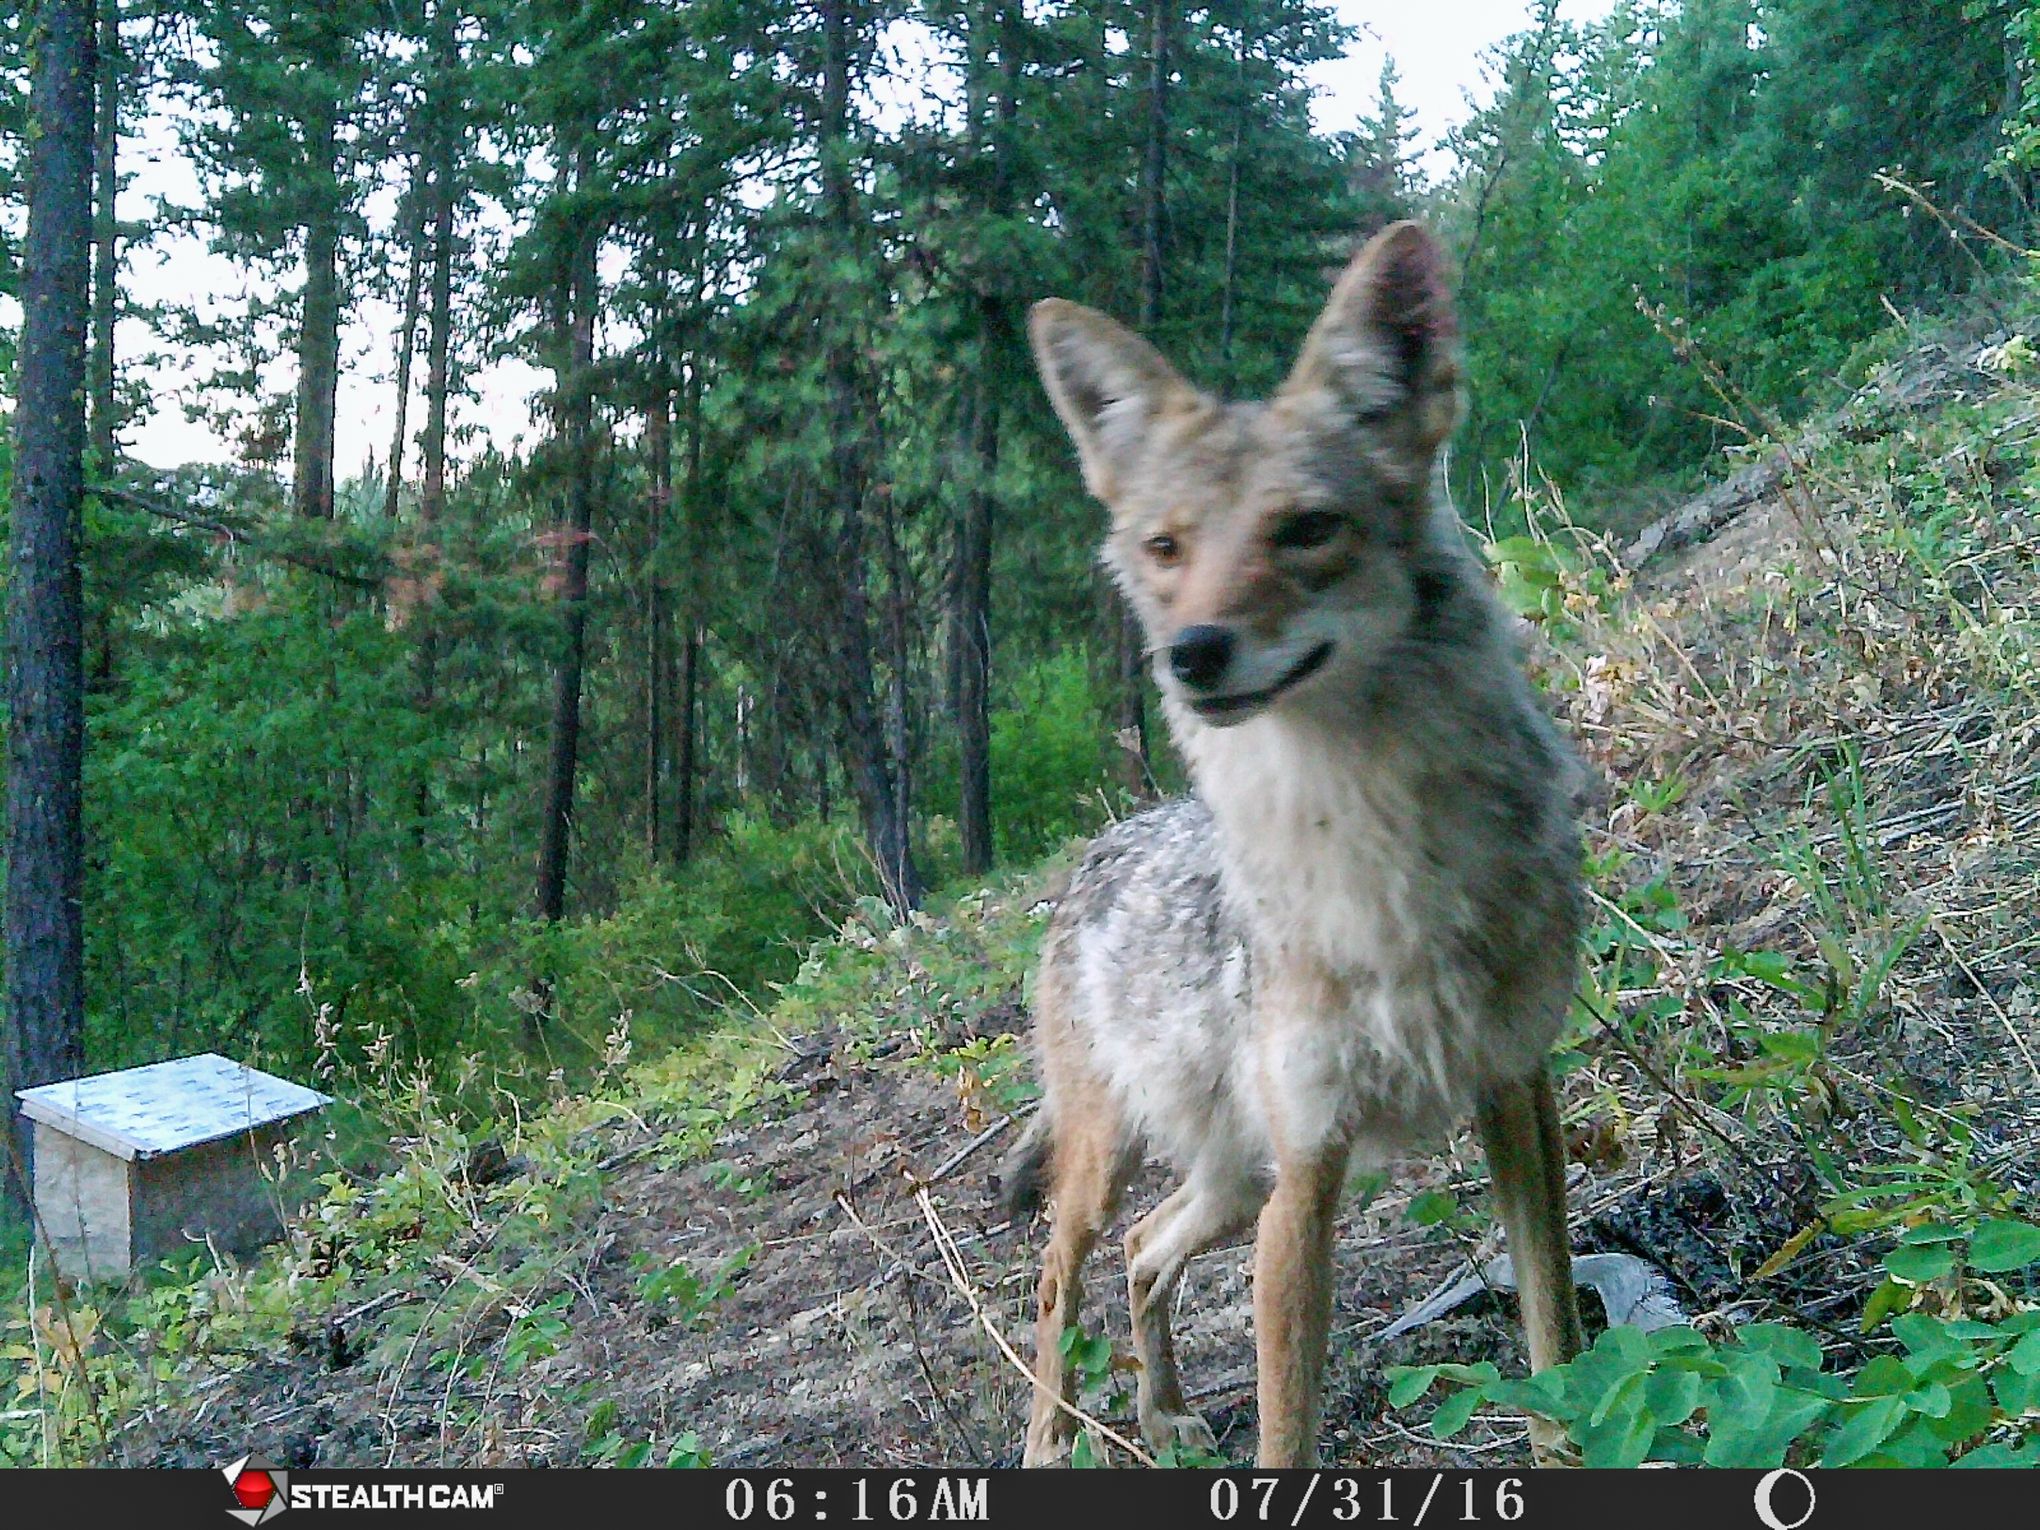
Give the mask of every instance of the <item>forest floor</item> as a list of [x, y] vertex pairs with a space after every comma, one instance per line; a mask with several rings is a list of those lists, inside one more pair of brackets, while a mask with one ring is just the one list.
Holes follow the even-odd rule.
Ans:
[[[1575, 1248], [1634, 1254], [1658, 1270], [1703, 1333], [1774, 1319], [1813, 1334], [1839, 1368], [1890, 1345], [1862, 1323], [1894, 1225], [1837, 1208], [2033, 1196], [2040, 1156], [2035, 686], [2040, 409], [2021, 342], [1954, 329], [1916, 340], [1788, 455], [1788, 472], [1711, 538], [1629, 572], [1543, 493], [1528, 506], [1537, 531], [1492, 553], [1559, 708], [1605, 783], [1587, 815], [1598, 921], [1578, 1009], [1560, 1048]], [[1028, 1386], [997, 1338], [1026, 1355], [1041, 1227], [1010, 1225], [997, 1208], [996, 1166], [1028, 1106], [1023, 980], [1067, 857], [898, 924], [866, 904], [775, 998], [680, 1053], [617, 1073], [591, 1095], [493, 1130], [440, 1117], [428, 1091], [371, 1083], [418, 1124], [398, 1174], [333, 1186], [282, 1247], [246, 1270], [225, 1262], [94, 1311], [37, 1312], [44, 1399], [113, 1462], [208, 1465], [254, 1451], [295, 1467], [697, 1462], [730, 1465], [1016, 1464]], [[1387, 1342], [1394, 1317], [1495, 1248], [1478, 1149], [1463, 1134], [1342, 1214], [1326, 1425], [1334, 1458], [1385, 1465], [1512, 1465], [1528, 1458], [1521, 1418], [1490, 1408], [1448, 1442], [1387, 1400], [1384, 1367], [1449, 1361], [1523, 1365], [1510, 1298], [1491, 1294]], [[1195, 1260], [1178, 1307], [1186, 1388], [1233, 1460], [1253, 1452], [1250, 1250], [1244, 1243]], [[1091, 1264], [1086, 1330], [1126, 1341], [1116, 1232]], [[1122, 1429], [1131, 1411], [1125, 1365], [1096, 1346], [1086, 1407]], [[1151, 1168], [1121, 1222], [1161, 1193]]]

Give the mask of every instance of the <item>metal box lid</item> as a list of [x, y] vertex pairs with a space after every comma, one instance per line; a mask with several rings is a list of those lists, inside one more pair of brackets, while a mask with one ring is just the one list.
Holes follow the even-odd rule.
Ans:
[[17, 1091], [24, 1115], [126, 1160], [150, 1158], [228, 1137], [323, 1108], [332, 1097], [215, 1054], [209, 1053]]

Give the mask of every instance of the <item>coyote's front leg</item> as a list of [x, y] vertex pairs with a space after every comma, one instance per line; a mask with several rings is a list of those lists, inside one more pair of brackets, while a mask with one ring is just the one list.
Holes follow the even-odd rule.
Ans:
[[1260, 1426], [1258, 1464], [1270, 1468], [1308, 1466], [1316, 1461], [1322, 1386], [1332, 1305], [1334, 1220], [1343, 1185], [1348, 1147], [1343, 1141], [1279, 1162], [1274, 1191], [1258, 1219], [1254, 1295]]
[[[1571, 1360], [1583, 1346], [1571, 1265], [1565, 1193], [1565, 1154], [1556, 1101], [1546, 1068], [1540, 1066], [1530, 1078], [1489, 1088], [1478, 1107], [1477, 1124], [1488, 1158], [1496, 1202], [1505, 1228], [1516, 1277], [1533, 1373]], [[1564, 1432], [1548, 1421], [1532, 1416], [1530, 1423], [1533, 1456], [1541, 1461], [1558, 1458], [1564, 1444]]]

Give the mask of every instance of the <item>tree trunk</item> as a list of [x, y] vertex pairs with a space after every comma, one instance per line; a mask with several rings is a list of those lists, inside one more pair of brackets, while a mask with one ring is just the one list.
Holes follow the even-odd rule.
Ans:
[[681, 658], [681, 686], [678, 711], [679, 744], [672, 859], [679, 864], [685, 864], [693, 853], [695, 830], [695, 792], [699, 672], [701, 641], [701, 630], [690, 622], [685, 635]]
[[[578, 759], [594, 490], [595, 446], [593, 423], [593, 340], [597, 303], [596, 234], [582, 230], [567, 273], [565, 356], [556, 382], [561, 396], [561, 425], [568, 453], [568, 522], [559, 555], [564, 644], [555, 676], [551, 739], [541, 830], [536, 901], [541, 918], [556, 923], [563, 917]], [[583, 188], [588, 177], [587, 152], [577, 155], [576, 185]]]
[[[455, 250], [455, 131], [452, 123], [455, 50], [449, 15], [441, 6], [446, 19], [435, 32], [434, 107], [430, 171], [424, 189], [429, 193], [432, 249], [427, 347], [426, 418], [421, 444], [421, 477], [418, 516], [421, 597], [417, 606], [416, 696], [420, 712], [428, 712], [436, 701], [438, 630], [435, 592], [439, 570], [439, 535], [447, 498], [446, 452], [451, 374], [452, 273]], [[431, 784], [429, 776], [421, 776], [416, 795], [416, 835], [422, 846], [430, 814]], [[392, 457], [393, 475], [399, 459]]]
[[656, 866], [662, 849], [662, 796], [664, 775], [665, 715], [669, 665], [667, 658], [669, 606], [666, 576], [662, 565], [664, 535], [672, 501], [672, 425], [671, 394], [662, 383], [644, 418], [650, 484], [647, 540], [646, 647], [646, 715], [644, 800], [649, 861]]
[[100, 0], [97, 17], [96, 61], [97, 91], [93, 159], [94, 181], [92, 307], [89, 392], [90, 446], [95, 472], [109, 477], [116, 464], [115, 328], [118, 288], [117, 153], [120, 97], [119, 0]]
[[[676, 865], [684, 865], [694, 852], [696, 829], [695, 796], [699, 721], [698, 698], [702, 630], [699, 616], [702, 467], [702, 382], [699, 329], [685, 382], [686, 454], [683, 526], [686, 587], [682, 599], [685, 630], [681, 660], [681, 693], [677, 716], [675, 818], [672, 855]], [[698, 266], [696, 286], [697, 312], [703, 287], [702, 268]]]
[[[1173, 0], [1149, 0], [1149, 79], [1146, 144], [1142, 180], [1142, 287], [1140, 325], [1152, 340], [1161, 317], [1164, 290], [1166, 149], [1168, 128], [1167, 99], [1173, 24]], [[1122, 785], [1131, 793], [1144, 796], [1152, 782], [1145, 700], [1147, 677], [1142, 626], [1130, 605], [1120, 598], [1117, 652], [1119, 711], [1117, 736]]]
[[334, 513], [334, 427], [339, 347], [337, 129], [337, 106], [323, 101], [306, 125], [309, 158], [318, 186], [305, 227], [305, 279], [301, 302], [294, 489], [296, 512], [305, 518], [330, 519]]
[[1248, 29], [1252, 14], [1250, 6], [1244, 6], [1236, 43], [1235, 89], [1229, 158], [1220, 327], [1219, 366], [1222, 395], [1230, 399], [1237, 391], [1233, 356], [1238, 262], [1239, 191], [1241, 179], [1244, 130], [1249, 101], [1246, 80]]
[[[39, 8], [27, 159], [28, 223], [20, 288], [23, 316], [18, 366], [5, 684], [9, 711], [5, 897], [6, 1023], [0, 1030], [0, 1095], [8, 1119], [18, 1123], [11, 1091], [80, 1074], [84, 1066], [82, 769], [84, 742], [82, 608], [79, 562], [86, 435], [86, 331], [91, 292], [95, 73], [94, 8], [90, 0], [44, 0]], [[26, 1127], [17, 1125], [20, 1154], [10, 1151], [0, 1172], [25, 1204], [29, 1187], [6, 1172], [28, 1163]]]
[[[837, 517], [835, 564], [839, 580], [838, 666], [848, 773], [887, 901], [901, 914], [918, 906], [923, 891], [898, 806], [905, 784], [894, 780], [891, 765], [905, 771], [905, 760], [890, 762], [885, 728], [876, 705], [865, 560], [866, 498], [869, 491], [867, 409], [861, 394], [857, 346], [847, 326], [855, 324], [854, 303], [843, 302], [826, 361], [826, 380], [835, 472], [831, 486]], [[822, 0], [823, 70], [821, 141], [825, 217], [839, 257], [847, 269], [857, 258], [855, 212], [849, 161], [850, 50], [855, 25], [849, 0]]]
[[427, 164], [422, 154], [413, 170], [411, 190], [406, 200], [409, 217], [406, 284], [401, 312], [395, 385], [395, 414], [385, 493], [385, 516], [393, 523], [398, 517], [407, 443], [408, 415], [417, 328], [422, 297], [427, 221]]
[[[979, 354], [970, 424], [976, 476], [961, 508], [953, 577], [952, 675], [959, 748], [959, 824], [965, 873], [980, 876], [990, 869], [994, 852], [990, 797], [990, 725], [991, 569], [995, 486], [1000, 444], [995, 371], [1006, 349], [1010, 313], [1001, 272], [989, 269], [979, 273]], [[1010, 214], [1011, 137], [1018, 110], [1019, 33], [1013, 0], [986, 0], [972, 25], [972, 120], [977, 146], [992, 159], [988, 214], [1001, 220]], [[991, 72], [988, 46], [995, 33], [998, 46], [1000, 86], [996, 126], [989, 107]]]
[[998, 408], [981, 362], [973, 431], [978, 480], [964, 498], [959, 528], [955, 585], [956, 703], [960, 769], [959, 821], [965, 873], [975, 876], [989, 871], [994, 857], [990, 802], [990, 577], [994, 482], [999, 456]]

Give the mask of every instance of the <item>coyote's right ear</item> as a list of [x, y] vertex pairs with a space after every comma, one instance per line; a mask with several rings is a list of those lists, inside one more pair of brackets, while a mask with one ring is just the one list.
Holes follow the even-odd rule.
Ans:
[[1119, 472], [1127, 466], [1154, 423], [1170, 405], [1194, 403], [1196, 393], [1149, 343], [1101, 313], [1062, 299], [1047, 299], [1035, 304], [1030, 315], [1030, 337], [1037, 364], [1050, 397], [1078, 449], [1085, 485], [1092, 495], [1109, 504], [1117, 496]]

